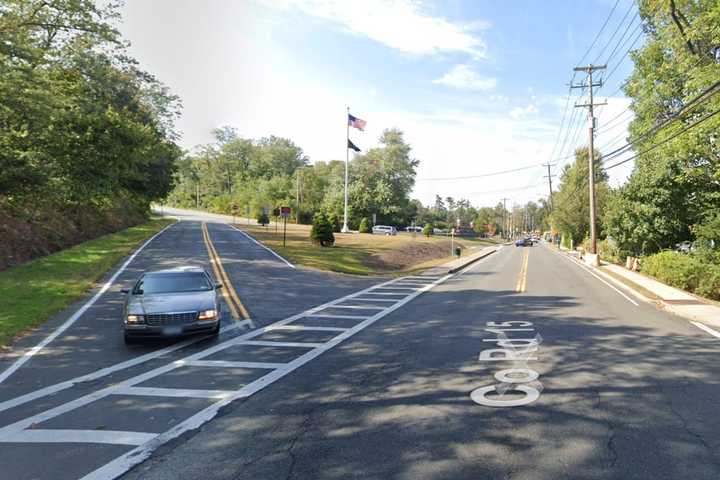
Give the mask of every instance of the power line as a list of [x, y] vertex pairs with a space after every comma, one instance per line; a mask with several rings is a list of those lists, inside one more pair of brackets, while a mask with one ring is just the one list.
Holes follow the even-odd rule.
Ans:
[[621, 147], [618, 148], [609, 153], [605, 156], [606, 160], [616, 157], [644, 138], [656, 132], [670, 123], [677, 119], [682, 115], [708, 99], [720, 91], [720, 81], [717, 81], [712, 85], [685, 105], [683, 108], [660, 123], [642, 133], [637, 137]]
[[603, 167], [604, 170], [608, 170], [628, 162], [638, 157], [667, 143], [703, 122], [720, 113], [720, 109], [718, 109], [686, 126], [686, 127], [667, 138], [636, 154], [628, 158], [611, 165], [607, 167]]
[[446, 177], [424, 178], [417, 179], [416, 181], [435, 181], [456, 180], [460, 180], [480, 178], [495, 176], [510, 173], [537, 168], [546, 164], [534, 164], [531, 165], [514, 169], [499, 171], [482, 174], [465, 176], [459, 177]]
[[[632, 10], [634, 6], [634, 3], [631, 3], [625, 14], [620, 21], [617, 26], [615, 30], [611, 36], [608, 41], [598, 54], [596, 58], [594, 63], [599, 63], [602, 56], [605, 50], [610, 44], [621, 27], [624, 24], [625, 20]], [[631, 22], [631, 24], [634, 20], [634, 16]]]
[[586, 51], [582, 57], [577, 64], [582, 64], [582, 63], [595, 45], [597, 41], [607, 25], [615, 10], [619, 3], [619, 0], [616, 1], [611, 10], [597, 34], [591, 44]]

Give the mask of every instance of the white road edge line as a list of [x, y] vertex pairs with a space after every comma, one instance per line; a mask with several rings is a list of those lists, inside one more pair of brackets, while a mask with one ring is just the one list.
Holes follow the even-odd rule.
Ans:
[[698, 328], [701, 329], [706, 332], [715, 337], [720, 338], [720, 332], [717, 331], [699, 322], [693, 321], [689, 321]]
[[121, 266], [101, 288], [91, 298], [52, 333], [35, 346], [28, 350], [0, 375], [0, 384], [4, 381], [35, 355], [67, 329], [81, 317], [111, 286], [118, 277], [129, 265], [143, 249], [159, 236], [178, 222], [170, 224], [154, 235], [139, 247]]
[[253, 242], [269, 252], [287, 265], [291, 268], [296, 269], [296, 267], [287, 260], [271, 249], [261, 243], [255, 239], [247, 233], [237, 228], [231, 224], [226, 224], [235, 230], [239, 232], [245, 236]]
[[118, 390], [115, 394], [119, 395], [152, 396], [175, 398], [198, 398], [221, 399], [229, 396], [234, 392], [229, 390], [216, 390], [194, 389], [173, 388], [153, 387], [129, 387]]
[[570, 258], [563, 254], [556, 252], [557, 254], [566, 259], [570, 262], [578, 266], [608, 286], [619, 294], [635, 306], [639, 306], [640, 305], [616, 287], [598, 275], [580, 262]]
[[[240, 398], [246, 398], [250, 396], [275, 382], [311, 360], [406, 304], [423, 293], [451, 278], [454, 274], [448, 274], [420, 290], [411, 293], [397, 303], [369, 318], [318, 347], [309, 351], [285, 365], [254, 381], [237, 391], [231, 396], [212, 404], [164, 433], [158, 435], [148, 442], [129, 451], [85, 476], [80, 480], [103, 480], [114, 479], [125, 473], [131, 468], [148, 458], [158, 447], [190, 430], [195, 429], [214, 418], [221, 408]], [[299, 314], [276, 323], [286, 324], [301, 318], [304, 314]], [[364, 294], [364, 290], [348, 296], [350, 297]], [[264, 327], [247, 335], [262, 331], [268, 327]], [[81, 400], [77, 403], [83, 405], [87, 403]], [[228, 342], [239, 343], [236, 339]], [[217, 349], [217, 345], [208, 350]]]

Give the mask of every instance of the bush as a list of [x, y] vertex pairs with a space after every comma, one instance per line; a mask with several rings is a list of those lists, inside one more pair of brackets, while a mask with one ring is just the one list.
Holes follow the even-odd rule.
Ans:
[[265, 226], [269, 224], [269, 220], [268, 216], [264, 211], [260, 211], [259, 213], [258, 211], [256, 218], [259, 225]]
[[691, 255], [687, 255], [672, 251], [664, 251], [659, 253], [642, 258], [640, 264], [640, 268], [642, 272], [656, 278], [662, 282], [672, 286], [693, 292], [697, 289], [703, 276], [707, 274], [710, 266], [701, 262]]
[[716, 265], [708, 265], [710, 268], [706, 275], [701, 278], [697, 289], [695, 293], [701, 296], [716, 300], [720, 300], [720, 266]]
[[341, 224], [338, 215], [334, 213], [330, 213], [327, 217], [330, 224], [333, 232], [340, 232], [341, 230]]
[[600, 240], [597, 245], [598, 253], [602, 259], [606, 260], [612, 263], [619, 264], [623, 263], [623, 258], [624, 258], [619, 249], [614, 241], [608, 238], [609, 239]]
[[362, 218], [360, 223], [359, 226], [359, 232], [362, 233], [370, 233], [372, 232], [369, 219], [367, 217], [363, 217], [365, 218]]
[[310, 234], [310, 237], [313, 243], [318, 244], [323, 247], [328, 246], [332, 246], [334, 243], [334, 237], [331, 224], [326, 216], [323, 213], [319, 212], [315, 214]]
[[424, 227], [423, 228], [422, 232], [426, 237], [430, 237], [433, 233], [433, 228], [434, 228], [432, 223], [426, 223]]

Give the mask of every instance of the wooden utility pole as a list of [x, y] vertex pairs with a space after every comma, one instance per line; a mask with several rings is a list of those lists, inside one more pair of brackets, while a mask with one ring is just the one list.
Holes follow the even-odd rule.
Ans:
[[585, 104], [574, 105], [578, 108], [588, 107], [589, 133], [589, 145], [588, 149], [589, 165], [589, 191], [590, 225], [591, 253], [596, 254], [597, 250], [596, 213], [595, 196], [595, 176], [594, 172], [595, 168], [594, 149], [594, 129], [595, 125], [594, 110], [594, 106], [606, 105], [606, 102], [600, 103], [594, 103], [593, 94], [593, 88], [602, 86], [602, 82], [593, 83], [593, 71], [605, 69], [607, 65], [602, 65], [596, 66], [591, 64], [587, 66], [574, 68], [574, 71], [582, 71], [588, 74], [587, 81], [587, 85], [572, 85], [571, 88], [589, 88], [589, 102]]
[[551, 214], [554, 209], [553, 205], [552, 186], [552, 179], [553, 175], [551, 175], [551, 171], [550, 169], [554, 164], [547, 163], [546, 166], [548, 171], [548, 175], [545, 177], [548, 178], [549, 186], [549, 203]]
[[508, 221], [506, 217], [507, 216], [506, 203], [507, 198], [503, 198], [502, 200], [503, 204], [503, 234], [506, 239], [510, 238], [507, 233]]

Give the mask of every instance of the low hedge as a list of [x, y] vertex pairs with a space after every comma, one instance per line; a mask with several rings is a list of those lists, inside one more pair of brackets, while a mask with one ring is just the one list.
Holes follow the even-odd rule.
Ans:
[[657, 279], [666, 284], [712, 299], [720, 299], [720, 266], [704, 262], [695, 256], [672, 251], [665, 251], [641, 258], [640, 267], [642, 272]]

